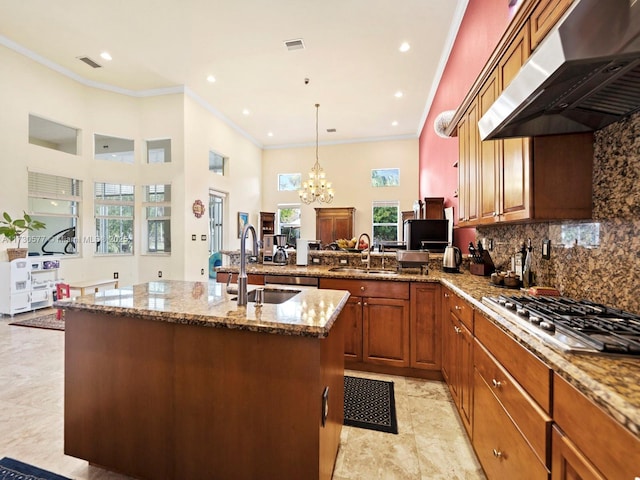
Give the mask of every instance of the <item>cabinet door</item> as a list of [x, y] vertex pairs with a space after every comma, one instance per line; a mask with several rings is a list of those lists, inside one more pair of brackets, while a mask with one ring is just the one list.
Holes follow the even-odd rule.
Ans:
[[541, 0], [532, 13], [530, 20], [531, 30], [531, 50], [534, 50], [537, 46], [565, 12], [574, 0]]
[[405, 300], [367, 297], [363, 299], [363, 317], [364, 333], [363, 360], [370, 363], [400, 367], [409, 367], [409, 301]]
[[[502, 140], [502, 177], [500, 181], [500, 189], [501, 193], [500, 204], [501, 221], [511, 221], [529, 218], [531, 214], [530, 207], [530, 180], [531, 138], [511, 138]], [[498, 78], [500, 91], [504, 90], [514, 78], [530, 54], [529, 37], [529, 27], [527, 23], [505, 53], [498, 66]]]
[[316, 237], [320, 240], [323, 245], [330, 243], [338, 238], [334, 238], [334, 219], [330, 217], [318, 217], [316, 221]]
[[448, 385], [452, 385], [452, 373], [453, 351], [453, 338], [454, 332], [450, 317], [450, 302], [451, 294], [449, 290], [443, 287], [441, 311], [441, 345], [442, 371], [443, 377]]
[[410, 356], [410, 366], [415, 368], [437, 370], [441, 368], [439, 321], [437, 315], [440, 311], [440, 290], [437, 284], [411, 284], [410, 334], [411, 341]]
[[362, 315], [363, 317], [362, 297], [351, 296], [340, 314], [341, 320], [344, 326], [344, 350], [346, 362], [362, 362], [362, 346], [363, 334]]
[[548, 480], [549, 473], [545, 466], [539, 462], [537, 457], [517, 428], [513, 423], [477, 370], [475, 370], [474, 379], [474, 407], [478, 414], [474, 416], [473, 433], [473, 446], [488, 478], [495, 479]]
[[478, 119], [478, 105], [477, 102], [470, 106], [459, 126], [459, 148], [460, 148], [458, 165], [459, 171], [459, 219], [462, 224], [469, 225], [475, 224], [478, 218], [478, 168], [479, 134], [477, 125]]
[[[481, 224], [489, 224], [497, 222], [500, 206], [499, 198], [500, 166], [501, 164], [502, 140], [487, 140], [480, 143], [478, 167], [479, 169], [478, 178], [479, 216]], [[480, 92], [478, 97], [480, 118], [485, 114], [494, 102], [498, 95], [498, 81], [497, 74], [495, 71], [489, 78]]]
[[334, 219], [334, 239], [340, 239], [344, 238], [349, 239], [353, 237], [353, 230], [352, 217], [347, 215], [348, 216], [336, 216]]
[[468, 433], [471, 435], [471, 429], [473, 417], [473, 337], [471, 333], [459, 320], [457, 325], [459, 329], [457, 332], [458, 342], [457, 351], [458, 355], [457, 359], [459, 408], [461, 418]]
[[567, 437], [560, 432], [556, 425], [552, 430], [552, 443], [553, 447], [552, 454], [552, 461], [551, 480], [604, 480], [604, 478]]

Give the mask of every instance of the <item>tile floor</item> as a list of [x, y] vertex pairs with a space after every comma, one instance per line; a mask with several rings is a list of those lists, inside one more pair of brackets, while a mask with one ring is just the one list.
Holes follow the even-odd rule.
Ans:
[[[472, 480], [485, 478], [464, 432], [444, 383], [394, 376], [366, 374], [350, 371], [348, 375], [360, 375], [394, 382], [399, 434], [395, 435], [350, 427], [343, 428], [341, 445], [334, 473], [333, 480]], [[86, 461], [63, 455], [63, 370], [64, 332], [8, 325], [12, 319], [0, 317], [0, 457], [8, 456], [77, 480], [125, 480], [129, 478], [89, 466]]]

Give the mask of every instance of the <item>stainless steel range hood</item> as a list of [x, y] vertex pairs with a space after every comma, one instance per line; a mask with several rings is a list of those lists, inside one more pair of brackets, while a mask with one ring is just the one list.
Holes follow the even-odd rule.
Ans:
[[620, 119], [640, 109], [640, 0], [580, 0], [535, 51], [516, 76], [478, 123], [482, 140], [500, 138], [582, 132], [596, 130]]

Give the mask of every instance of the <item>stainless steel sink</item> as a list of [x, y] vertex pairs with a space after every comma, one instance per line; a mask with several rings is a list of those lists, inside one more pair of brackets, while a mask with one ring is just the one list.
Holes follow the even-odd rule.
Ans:
[[[275, 304], [279, 304], [283, 303], [298, 294], [301, 290], [280, 289], [268, 288], [263, 288], [263, 298], [262, 303]], [[256, 295], [257, 289], [248, 292], [247, 297], [248, 302], [255, 302]], [[235, 297], [230, 300], [235, 300], [238, 298]]]
[[372, 269], [368, 270], [364, 268], [348, 267], [333, 267], [328, 270], [331, 272], [339, 272], [349, 274], [358, 274], [381, 275], [388, 275], [392, 276], [397, 275], [397, 272], [388, 270], [378, 270]]

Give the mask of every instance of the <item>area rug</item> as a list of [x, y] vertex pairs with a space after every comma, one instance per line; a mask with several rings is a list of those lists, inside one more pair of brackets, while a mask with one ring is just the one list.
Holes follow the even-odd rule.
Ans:
[[22, 326], [46, 329], [59, 330], [64, 331], [65, 327], [64, 320], [57, 320], [55, 312], [40, 316], [21, 320], [17, 320], [8, 324], [11, 325]]
[[0, 480], [72, 480], [70, 479], [30, 465], [8, 457], [5, 457], [0, 460]]
[[393, 382], [382, 381], [348, 376], [344, 376], [344, 425], [397, 434], [398, 433]]

